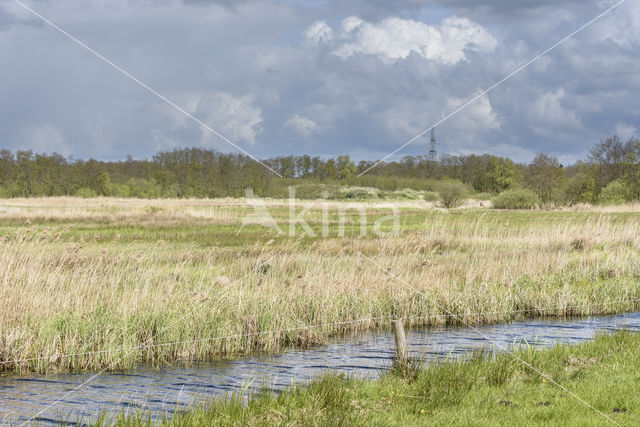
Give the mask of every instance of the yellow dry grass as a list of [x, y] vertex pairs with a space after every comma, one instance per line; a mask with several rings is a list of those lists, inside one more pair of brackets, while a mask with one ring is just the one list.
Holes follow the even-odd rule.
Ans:
[[[121, 368], [144, 362], [166, 363], [257, 351], [275, 351], [286, 345], [310, 345], [325, 341], [330, 335], [387, 326], [387, 320], [374, 320], [395, 313], [409, 318], [412, 327], [458, 321], [481, 323], [512, 319], [514, 310], [530, 315], [556, 315], [606, 313], [637, 309], [640, 296], [640, 219], [629, 206], [616, 213], [598, 209], [555, 212], [498, 212], [486, 210], [443, 211], [411, 203], [399, 202], [402, 227], [398, 235], [380, 238], [371, 233], [364, 237], [351, 232], [345, 237], [280, 236], [265, 228], [237, 229], [244, 214], [251, 211], [244, 200], [138, 200], [57, 198], [1, 201], [0, 210], [0, 367], [5, 372]], [[269, 204], [275, 218], [285, 227], [289, 217], [286, 201]], [[321, 201], [308, 204], [310, 223], [319, 228]], [[389, 214], [386, 204], [367, 204], [372, 216]], [[357, 211], [353, 210], [348, 222], [358, 229]], [[328, 324], [320, 328], [290, 330], [316, 324]], [[335, 323], [372, 318], [357, 323]], [[461, 317], [439, 316], [450, 312]], [[338, 221], [332, 217], [331, 231]]]

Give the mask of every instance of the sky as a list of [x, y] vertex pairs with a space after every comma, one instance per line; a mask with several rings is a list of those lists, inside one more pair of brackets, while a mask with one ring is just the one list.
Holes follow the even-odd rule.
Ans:
[[[231, 153], [238, 150], [139, 84], [143, 83], [257, 158], [305, 153], [325, 157], [349, 154], [355, 159], [381, 159], [616, 3], [608, 0], [29, 0], [19, 0], [136, 78], [138, 84], [11, 0], [0, 0], [0, 148], [62, 154], [79, 159], [119, 160], [127, 157], [148, 158], [157, 152], [186, 147], [203, 147]], [[592, 146], [613, 133], [626, 139], [640, 134], [640, 1], [627, 0], [614, 10], [436, 127], [439, 154], [492, 153], [528, 163], [538, 151], [548, 153], [568, 163], [585, 157]], [[427, 136], [407, 146], [391, 159], [428, 153]]]

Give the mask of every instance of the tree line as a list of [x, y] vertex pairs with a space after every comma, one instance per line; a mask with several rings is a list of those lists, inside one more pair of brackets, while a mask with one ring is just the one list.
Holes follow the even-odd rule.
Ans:
[[453, 180], [461, 182], [474, 192], [495, 195], [507, 190], [523, 188], [534, 191], [544, 203], [567, 204], [583, 202], [594, 203], [607, 196], [627, 201], [640, 199], [640, 140], [634, 138], [624, 141], [615, 135], [595, 145], [586, 159], [564, 166], [554, 157], [539, 152], [529, 164], [515, 162], [508, 158], [492, 155], [444, 155], [435, 161], [425, 156], [405, 156], [400, 160], [381, 163], [362, 176], [357, 176], [377, 163], [373, 161], [355, 162], [347, 155], [326, 159], [307, 155], [275, 157], [263, 162], [280, 174], [280, 178], [249, 157], [200, 148], [189, 148], [159, 152], [150, 159], [136, 160], [130, 157], [122, 161], [75, 160], [58, 154], [39, 154], [27, 151], [0, 150], [0, 197], [83, 196], [105, 196], [151, 198], [198, 198], [243, 197], [247, 188], [260, 197], [287, 197], [292, 186], [300, 189], [297, 197], [319, 197], [321, 189], [344, 186], [371, 187], [387, 191], [407, 189], [432, 192], [442, 180]]

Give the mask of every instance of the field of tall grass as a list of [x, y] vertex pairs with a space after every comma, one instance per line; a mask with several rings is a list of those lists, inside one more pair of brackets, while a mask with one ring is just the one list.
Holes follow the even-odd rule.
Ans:
[[[295, 215], [302, 213], [314, 235], [310, 237], [299, 224], [296, 233], [288, 234], [290, 209], [287, 201], [266, 200], [265, 207], [285, 233], [258, 225], [241, 226], [243, 218], [255, 210], [242, 199], [201, 200], [53, 199], [6, 199], [0, 202], [0, 372], [5, 374], [127, 368], [142, 363], [161, 364], [278, 350], [286, 346], [308, 346], [325, 342], [332, 335], [388, 327], [392, 313], [406, 318], [410, 327], [463, 322], [478, 324], [504, 321], [517, 316], [559, 316], [613, 313], [640, 308], [640, 205], [602, 209], [583, 206], [559, 211], [496, 211], [469, 204], [466, 209], [442, 210], [425, 201], [369, 202], [299, 202]], [[391, 206], [399, 212], [399, 233], [379, 237], [374, 222], [391, 214]], [[363, 233], [360, 213], [364, 210], [368, 216]], [[388, 220], [382, 229], [392, 231]]]

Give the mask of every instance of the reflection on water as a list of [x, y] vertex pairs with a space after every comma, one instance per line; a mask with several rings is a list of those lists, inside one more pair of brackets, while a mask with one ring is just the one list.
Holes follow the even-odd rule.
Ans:
[[[290, 349], [274, 356], [259, 356], [236, 360], [215, 362], [186, 367], [165, 368], [158, 370], [142, 368], [130, 372], [102, 374], [60, 401], [56, 406], [43, 412], [38, 418], [41, 424], [61, 420], [89, 422], [104, 410], [111, 414], [140, 409], [152, 412], [154, 417], [170, 414], [211, 396], [252, 391], [264, 385], [275, 390], [283, 389], [297, 382], [304, 382], [328, 370], [366, 377], [375, 377], [390, 365], [395, 350], [392, 333], [383, 332], [367, 334], [356, 338], [346, 338], [328, 345], [309, 350]], [[640, 326], [640, 312], [619, 315], [573, 319], [541, 319], [516, 321], [506, 324], [479, 327], [474, 329], [465, 327], [446, 327], [408, 332], [412, 355], [426, 359], [446, 358], [466, 354], [481, 348], [504, 347], [526, 340], [537, 345], [548, 346], [558, 342], [577, 342], [589, 339], [598, 331], [612, 331], [624, 328], [634, 330]], [[27, 420], [90, 378], [93, 374], [62, 374], [45, 376], [0, 378], [0, 420], [12, 423]]]

